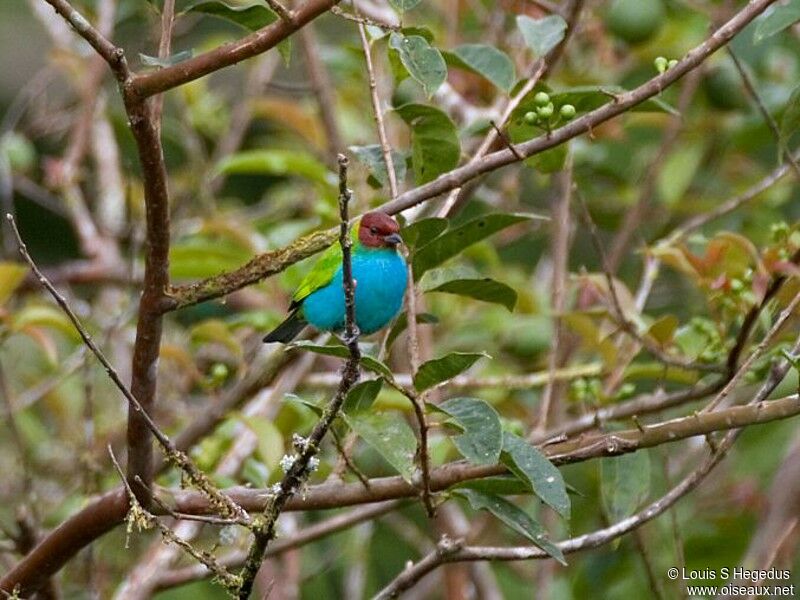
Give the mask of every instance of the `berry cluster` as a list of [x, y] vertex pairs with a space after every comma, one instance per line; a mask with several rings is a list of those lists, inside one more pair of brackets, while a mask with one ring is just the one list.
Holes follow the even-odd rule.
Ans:
[[654, 65], [659, 74], [663, 74], [665, 72], [669, 69], [674, 67], [678, 63], [678, 59], [673, 59], [669, 60], [662, 56], [658, 56], [654, 61]]
[[547, 129], [549, 129], [559, 117], [564, 121], [571, 121], [576, 115], [576, 109], [574, 105], [570, 104], [564, 104], [559, 108], [557, 117], [555, 107], [549, 95], [545, 91], [540, 91], [534, 95], [533, 101], [536, 107], [535, 111], [530, 111], [524, 114], [524, 122], [529, 125], [539, 125]]

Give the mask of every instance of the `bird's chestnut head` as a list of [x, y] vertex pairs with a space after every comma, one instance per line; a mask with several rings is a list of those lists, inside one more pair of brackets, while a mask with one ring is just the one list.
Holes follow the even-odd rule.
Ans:
[[363, 245], [374, 248], [383, 247], [393, 247], [401, 243], [402, 239], [399, 233], [399, 225], [393, 218], [386, 214], [381, 212], [368, 212], [361, 219], [358, 234], [359, 240]]

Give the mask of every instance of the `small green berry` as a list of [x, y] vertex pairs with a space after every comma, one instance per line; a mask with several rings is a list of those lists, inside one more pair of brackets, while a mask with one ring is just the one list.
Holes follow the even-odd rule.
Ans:
[[545, 92], [541, 91], [536, 93], [533, 100], [535, 104], [539, 107], [544, 107], [550, 103], [550, 96]]
[[744, 289], [744, 285], [742, 281], [737, 278], [735, 278], [730, 281], [730, 286], [731, 290], [735, 292], [739, 292], [743, 290]]
[[566, 120], [570, 120], [574, 118], [576, 114], [576, 109], [573, 105], [569, 104], [565, 104], [560, 107], [560, 114], [562, 118]]
[[678, 64], [679, 61], [676, 59], [670, 59], [668, 63], [667, 68], [670, 69], [674, 67]]
[[658, 56], [654, 61], [654, 65], [656, 69], [660, 74], [665, 72], [668, 68], [669, 63], [667, 59], [662, 56]]
[[538, 116], [535, 112], [531, 111], [525, 113], [524, 118], [525, 123], [529, 125], [535, 125], [538, 121]]
[[553, 116], [554, 110], [554, 105], [551, 103], [546, 104], [548, 105], [538, 107], [537, 112], [540, 117], [544, 119], [548, 119]]

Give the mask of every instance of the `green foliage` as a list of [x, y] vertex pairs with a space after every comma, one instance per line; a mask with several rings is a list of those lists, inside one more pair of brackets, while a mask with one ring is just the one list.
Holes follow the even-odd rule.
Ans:
[[552, 15], [538, 19], [534, 19], [525, 15], [519, 15], [516, 19], [517, 25], [521, 32], [526, 45], [531, 49], [537, 58], [544, 58], [546, 54], [558, 45], [564, 37], [567, 29], [567, 24], [561, 16], [557, 15]]
[[436, 406], [437, 410], [441, 411], [452, 417], [453, 422], [464, 432], [452, 438], [453, 442], [464, 457], [475, 464], [494, 464], [498, 462], [503, 445], [503, 433], [499, 417], [495, 409], [485, 402], [475, 398], [462, 397], [448, 400]]
[[470, 268], [444, 268], [427, 271], [420, 282], [420, 288], [426, 292], [437, 292], [454, 294], [468, 297], [486, 302], [500, 304], [512, 312], [517, 300], [517, 293], [509, 286], [489, 278], [481, 278]]
[[508, 55], [492, 46], [481, 44], [466, 44], [454, 48], [452, 52], [445, 53], [444, 58], [449, 65], [466, 69], [484, 77], [500, 89], [506, 92], [510, 91], [514, 84], [516, 78], [514, 65]]
[[759, 20], [754, 32], [753, 37], [754, 43], [758, 44], [770, 37], [786, 29], [800, 20], [800, 0], [789, 0], [789, 2], [773, 6], [769, 12]]
[[[389, 185], [389, 176], [387, 167], [381, 146], [378, 144], [363, 146], [350, 146], [349, 149], [356, 157], [361, 162], [369, 169], [371, 176], [379, 183], [378, 187], [382, 186], [388, 189]], [[404, 156], [395, 150], [392, 150], [391, 156], [396, 182], [404, 182], [406, 173], [406, 162]]]
[[430, 98], [447, 78], [447, 67], [444, 59], [438, 49], [432, 47], [424, 37], [417, 35], [403, 35], [392, 32], [389, 42], [390, 49], [396, 51], [402, 64], [412, 78], [422, 85], [426, 95]]
[[562, 564], [567, 564], [560, 549], [549, 540], [543, 527], [517, 506], [499, 496], [489, 494], [472, 489], [460, 489], [456, 493], [466, 498], [474, 510], [487, 510], [513, 530], [522, 535]]
[[521, 479], [527, 482], [535, 494], [563, 517], [568, 518], [570, 514], [570, 502], [561, 472], [535, 448], [518, 436], [508, 432], [504, 432], [501, 459], [504, 464]]
[[[298, 349], [326, 356], [332, 356], [347, 359], [350, 355], [349, 350], [346, 346], [340, 345], [319, 345], [307, 340], [299, 340], [292, 343], [289, 347], [293, 349]], [[379, 375], [383, 375], [388, 377], [392, 377], [392, 372], [384, 363], [373, 357], [362, 353], [361, 362], [361, 366]]]
[[646, 450], [636, 452], [616, 457], [606, 458], [600, 461], [601, 487], [604, 511], [611, 522], [615, 523], [633, 514], [646, 500], [650, 491], [650, 463], [649, 456]]
[[349, 427], [386, 460], [406, 481], [411, 482], [415, 471], [414, 459], [416, 448], [416, 437], [407, 423], [395, 414], [378, 412], [356, 412], [342, 415]]
[[440, 358], [431, 360], [424, 363], [420, 366], [413, 378], [414, 387], [419, 391], [423, 391], [448, 380], [468, 369], [481, 358], [488, 358], [488, 355], [481, 353], [469, 353], [453, 352]]
[[414, 254], [412, 262], [414, 276], [417, 281], [427, 271], [456, 256], [466, 248], [506, 228], [533, 219], [531, 215], [511, 214], [492, 214], [478, 217], [459, 226], [448, 230], [417, 249]]
[[442, 173], [452, 169], [457, 164], [460, 157], [460, 144], [455, 126], [450, 118], [442, 111], [435, 107], [419, 104], [406, 104], [396, 109], [397, 114], [411, 127], [412, 159], [416, 183], [421, 184], [432, 180]]
[[372, 379], [355, 384], [348, 393], [342, 409], [346, 413], [364, 412], [371, 407], [382, 387], [383, 383], [383, 378]]

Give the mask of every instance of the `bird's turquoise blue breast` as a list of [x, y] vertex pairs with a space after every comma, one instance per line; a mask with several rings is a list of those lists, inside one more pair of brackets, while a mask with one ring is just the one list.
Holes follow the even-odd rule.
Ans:
[[[361, 334], [368, 334], [379, 330], [388, 324], [398, 313], [402, 305], [407, 279], [406, 265], [403, 258], [393, 249], [361, 249], [352, 254], [352, 267], [355, 284], [356, 321]], [[345, 313], [341, 266], [329, 284], [317, 290], [304, 299], [302, 307], [303, 315], [310, 324], [321, 330], [338, 330], [344, 327]]]

